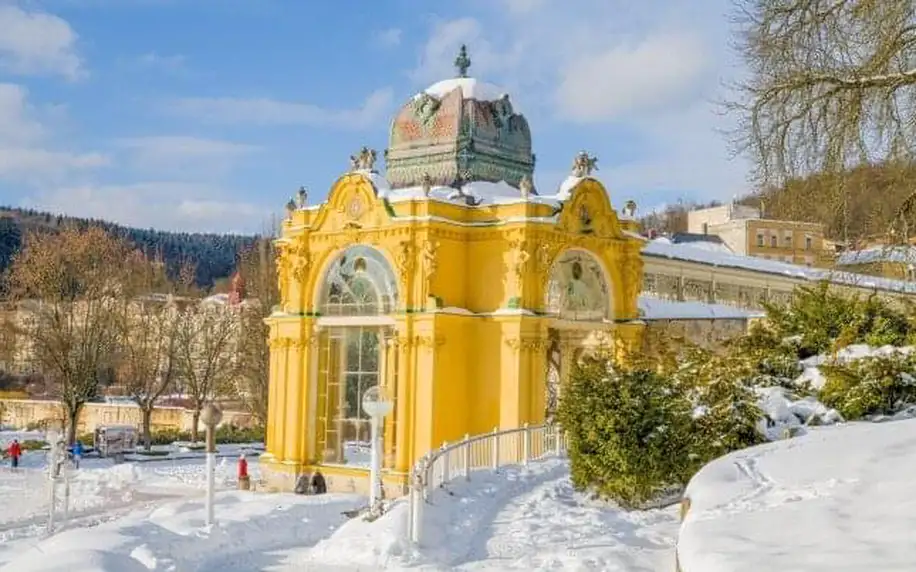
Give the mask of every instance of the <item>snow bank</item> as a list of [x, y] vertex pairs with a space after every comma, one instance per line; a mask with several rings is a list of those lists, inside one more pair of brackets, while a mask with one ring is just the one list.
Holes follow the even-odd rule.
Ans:
[[677, 550], [682, 572], [728, 572], [759, 569], [762, 561], [768, 570], [843, 571], [881, 570], [890, 571], [916, 569], [916, 552], [911, 537], [916, 524], [916, 498], [912, 494], [912, 475], [916, 470], [916, 420], [884, 424], [862, 423], [819, 428], [799, 438], [772, 443], [733, 453], [710, 463], [693, 478], [684, 493], [692, 505], [681, 527]]
[[806, 426], [835, 424], [844, 420], [836, 410], [827, 407], [813, 397], [804, 397], [796, 400], [787, 389], [780, 387], [757, 388], [758, 404], [766, 417], [761, 423], [760, 430], [770, 440], [784, 439], [787, 435], [792, 436], [799, 434], [799, 428]]

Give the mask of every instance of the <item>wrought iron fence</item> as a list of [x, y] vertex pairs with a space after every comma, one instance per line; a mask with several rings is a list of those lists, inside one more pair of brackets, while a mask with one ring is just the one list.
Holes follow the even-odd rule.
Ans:
[[495, 429], [491, 432], [474, 436], [466, 435], [463, 440], [452, 443], [445, 443], [438, 449], [430, 452], [419, 460], [410, 475], [411, 483], [409, 496], [408, 535], [413, 543], [419, 545], [422, 541], [424, 505], [430, 504], [430, 492], [436, 488], [444, 488], [455, 479], [472, 480], [473, 472], [485, 470], [496, 472], [506, 465], [522, 465], [551, 456], [560, 456], [566, 452], [566, 435], [558, 425], [541, 425], [531, 426], [527, 425], [520, 428], [504, 430]]

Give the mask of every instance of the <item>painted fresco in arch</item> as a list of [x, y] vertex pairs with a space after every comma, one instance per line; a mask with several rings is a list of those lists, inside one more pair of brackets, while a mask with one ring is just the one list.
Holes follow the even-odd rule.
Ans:
[[377, 249], [364, 245], [356, 245], [345, 250], [336, 257], [327, 270], [323, 281], [318, 311], [323, 315], [350, 316], [364, 316], [391, 313], [397, 306], [397, 278], [384, 256]]
[[560, 256], [554, 264], [549, 276], [547, 286], [547, 313], [563, 319], [574, 320], [601, 321], [609, 316], [610, 290], [601, 267], [595, 258], [588, 254], [580, 251], [567, 251]]

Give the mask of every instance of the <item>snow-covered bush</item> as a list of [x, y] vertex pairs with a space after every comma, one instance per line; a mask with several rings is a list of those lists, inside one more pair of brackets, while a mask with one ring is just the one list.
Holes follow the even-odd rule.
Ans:
[[819, 366], [827, 379], [820, 392], [820, 398], [827, 405], [836, 409], [848, 419], [857, 419], [877, 415], [893, 415], [911, 406], [916, 405], [916, 354], [912, 353], [895, 352], [883, 355], [875, 355], [844, 363], [838, 362]]
[[779, 339], [795, 338], [798, 345], [798, 358], [802, 359], [844, 346], [857, 343], [866, 343], [872, 345], [905, 345], [912, 339], [916, 330], [906, 314], [893, 308], [875, 294], [865, 298], [847, 295], [831, 289], [829, 283], [825, 282], [813, 287], [796, 287], [791, 300], [787, 305], [766, 305], [768, 326]]
[[589, 489], [626, 507], [638, 507], [685, 483], [698, 465], [691, 454], [693, 439], [691, 405], [686, 395], [666, 376], [651, 368], [621, 369], [613, 366], [610, 356], [587, 357], [574, 367], [559, 404], [558, 419], [567, 432], [572, 482], [580, 490]]
[[754, 445], [763, 441], [764, 437], [758, 429], [759, 423], [763, 415], [757, 404], [757, 398], [751, 386], [757, 371], [745, 360], [726, 355], [716, 355], [701, 349], [694, 348], [686, 352], [681, 366], [673, 375], [674, 382], [685, 392], [692, 404], [694, 413], [693, 432], [693, 455], [705, 462], [732, 451]]

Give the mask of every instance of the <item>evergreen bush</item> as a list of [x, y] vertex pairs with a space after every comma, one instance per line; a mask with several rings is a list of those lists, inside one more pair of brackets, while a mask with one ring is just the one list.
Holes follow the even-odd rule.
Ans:
[[827, 380], [820, 392], [820, 399], [824, 404], [837, 410], [847, 419], [853, 420], [873, 415], [892, 415], [916, 403], [916, 354], [896, 354], [868, 357], [844, 364], [825, 365], [821, 368]]
[[640, 367], [628, 370], [612, 367], [608, 355], [588, 356], [573, 367], [569, 381], [559, 405], [558, 419], [568, 434], [572, 482], [579, 490], [592, 489], [601, 496], [611, 498], [624, 507], [638, 507], [674, 487], [684, 484], [695, 467], [690, 454], [691, 430], [691, 406], [687, 399], [670, 380], [654, 370]]

